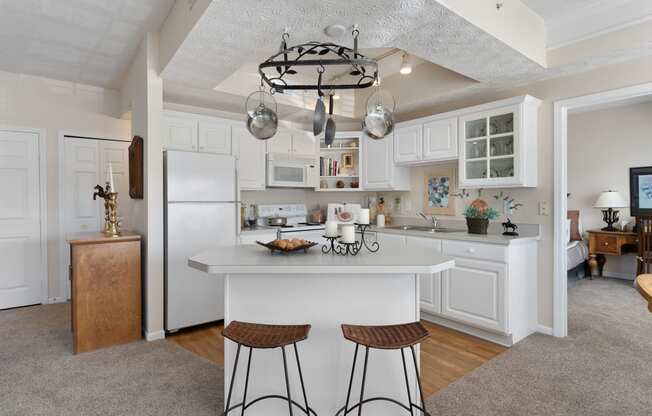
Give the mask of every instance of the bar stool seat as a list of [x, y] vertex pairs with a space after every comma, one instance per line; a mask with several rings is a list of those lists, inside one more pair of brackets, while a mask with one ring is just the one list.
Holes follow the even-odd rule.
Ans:
[[[312, 325], [274, 325], [233, 321], [221, 331], [223, 336], [237, 344], [236, 354], [226, 402], [224, 412], [220, 415], [225, 416], [239, 408], [241, 416], [243, 416], [248, 408], [266, 400], [281, 400], [287, 402], [289, 415], [294, 416], [294, 407], [307, 416], [317, 416], [314, 410], [309, 407], [297, 346], [298, 342], [306, 340]], [[286, 391], [286, 396], [271, 394], [248, 400], [247, 394], [251, 369], [253, 349], [273, 349], [278, 348], [281, 349]], [[242, 402], [232, 406], [231, 402], [241, 349], [243, 346], [249, 349], [244, 385], [244, 390]], [[304, 406], [293, 400], [291, 394], [286, 349], [289, 345], [293, 348], [299, 377]]]
[[238, 344], [252, 348], [263, 349], [278, 348], [294, 344], [307, 339], [311, 328], [311, 325], [272, 325], [232, 321], [223, 331], [223, 336]]
[[406, 348], [420, 343], [429, 337], [429, 333], [425, 327], [419, 322], [398, 325], [374, 326], [342, 325], [343, 336], [348, 340], [366, 347], [378, 349], [387, 349], [392, 350]]
[[[382, 401], [391, 403], [404, 410], [412, 416], [416, 415], [415, 410], [426, 416], [430, 416], [425, 406], [415, 346], [431, 336], [428, 331], [419, 321], [396, 325], [369, 326], [342, 324], [342, 330], [344, 338], [356, 344], [345, 403], [335, 416], [345, 416], [356, 411], [358, 416], [362, 416], [363, 406], [368, 403]], [[378, 397], [364, 398], [367, 370], [370, 349], [395, 350], [400, 350], [406, 388], [407, 404], [390, 397]], [[359, 400], [356, 404], [350, 404], [357, 360], [360, 346], [364, 347], [365, 351]], [[412, 356], [413, 366], [417, 381], [421, 405], [417, 404], [413, 397], [409, 381], [407, 361], [404, 350], [409, 348]]]

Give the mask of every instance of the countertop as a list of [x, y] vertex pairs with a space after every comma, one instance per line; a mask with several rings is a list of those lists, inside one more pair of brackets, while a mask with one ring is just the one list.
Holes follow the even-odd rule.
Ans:
[[431, 250], [421, 249], [394, 248], [384, 251], [382, 247], [377, 253], [362, 252], [356, 256], [347, 256], [322, 254], [320, 246], [313, 247], [307, 253], [271, 254], [269, 250], [258, 245], [241, 245], [237, 246], [224, 246], [206, 251], [190, 258], [188, 262], [190, 267], [212, 274], [273, 274], [398, 274], [435, 273], [454, 268], [454, 258], [431, 252]]
[[[368, 231], [379, 233], [421, 237], [443, 240], [454, 240], [481, 243], [505, 245], [523, 243], [531, 241], [535, 241], [540, 239], [540, 234], [537, 227], [533, 226], [529, 228], [522, 227], [519, 231], [519, 236], [505, 236], [500, 232], [490, 230], [488, 234], [484, 235], [476, 234], [471, 234], [466, 231], [454, 232], [433, 232], [413, 230], [407, 230], [386, 228], [380, 228], [373, 226]], [[459, 227], [446, 227], [458, 229]]]

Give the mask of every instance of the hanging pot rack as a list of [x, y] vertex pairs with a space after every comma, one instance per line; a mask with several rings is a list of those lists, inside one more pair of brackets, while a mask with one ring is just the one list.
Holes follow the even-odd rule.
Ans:
[[[332, 43], [322, 43], [314, 41], [288, 47], [287, 42], [290, 36], [287, 32], [283, 34], [280, 48], [278, 52], [259, 65], [259, 73], [262, 80], [269, 86], [272, 91], [281, 93], [286, 90], [332, 90], [363, 89], [373, 86], [378, 78], [378, 64], [376, 60], [366, 57], [358, 52], [358, 41], [359, 31], [356, 27], [352, 32], [354, 43], [353, 49], [348, 47]], [[298, 74], [297, 67], [316, 67], [318, 73], [323, 73], [326, 66], [347, 66], [351, 66], [351, 71], [347, 74], [353, 77], [358, 77], [356, 81], [339, 84], [334, 82], [327, 84], [305, 84], [292, 82], [292, 76]], [[276, 71], [272, 74], [271, 68]]]

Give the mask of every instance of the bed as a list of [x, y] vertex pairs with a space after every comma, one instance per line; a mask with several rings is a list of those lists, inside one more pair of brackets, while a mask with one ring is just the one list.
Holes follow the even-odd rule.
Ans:
[[580, 218], [580, 214], [578, 210], [569, 210], [567, 217], [567, 270], [569, 271], [585, 265], [589, 255], [588, 243], [583, 238]]

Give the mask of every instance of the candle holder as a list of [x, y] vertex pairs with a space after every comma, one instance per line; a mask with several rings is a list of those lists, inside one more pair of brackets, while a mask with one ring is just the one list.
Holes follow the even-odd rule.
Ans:
[[336, 253], [344, 256], [351, 255], [355, 256], [359, 253], [360, 249], [358, 242], [348, 243], [344, 242], [340, 240], [335, 248]]
[[337, 253], [336, 248], [337, 248], [336, 241], [341, 237], [340, 235], [336, 236], [329, 236], [323, 235], [322, 237], [328, 240], [328, 243], [323, 245], [321, 249], [323, 254], [335, 254]]
[[107, 182], [104, 188], [98, 184], [93, 188], [97, 191], [93, 193], [93, 200], [95, 200], [98, 196], [104, 200], [105, 216], [105, 224], [103, 232], [106, 236], [113, 237], [121, 236], [119, 220], [117, 216], [118, 198], [118, 192], [112, 192], [112, 190], [109, 182]]
[[370, 244], [368, 244], [365, 238], [365, 233], [370, 225], [368, 224], [355, 224], [358, 228], [359, 233], [361, 234], [361, 238], [357, 245], [359, 245], [358, 250], [359, 252], [364, 246], [369, 252], [376, 253], [380, 248], [379, 243], [376, 241]]

